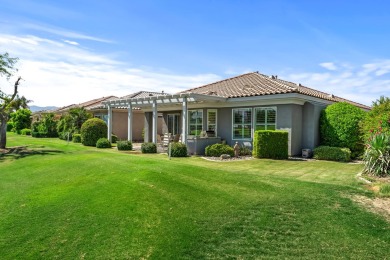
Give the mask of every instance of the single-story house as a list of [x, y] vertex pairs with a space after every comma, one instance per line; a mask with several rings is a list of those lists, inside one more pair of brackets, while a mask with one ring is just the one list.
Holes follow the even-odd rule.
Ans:
[[[122, 98], [103, 102], [109, 112], [118, 107], [140, 107], [145, 113], [145, 142], [157, 142], [158, 121], [158, 114], [163, 113], [162, 133], [181, 134], [181, 141], [188, 145], [190, 153], [199, 154], [203, 153], [205, 145], [217, 142], [223, 141], [232, 146], [237, 142], [242, 145], [252, 143], [254, 131], [262, 129], [267, 130], [273, 130], [278, 129], [288, 131], [289, 135], [289, 155], [300, 155], [303, 149], [312, 149], [319, 145], [319, 119], [321, 111], [330, 104], [337, 102], [348, 102], [364, 110], [369, 110], [370, 107], [307, 87], [298, 83], [294, 83], [280, 79], [276, 76], [269, 76], [253, 72], [184, 91], [176, 94], [159, 96]], [[108, 123], [109, 132], [112, 131], [115, 118], [108, 116]], [[132, 119], [132, 109], [128, 109], [128, 117]], [[129, 126], [133, 125], [129, 120]]]
[[[39, 121], [44, 114], [53, 113], [59, 117], [67, 113], [70, 109], [78, 107], [84, 108], [95, 117], [104, 120], [107, 124], [108, 120], [107, 108], [101, 102], [114, 101], [119, 99], [140, 98], [156, 96], [163, 96], [169, 94], [158, 92], [154, 92], [140, 91], [120, 98], [113, 96], [102, 97], [77, 104], [68, 105], [51, 111], [42, 111], [34, 114], [34, 118]], [[145, 118], [144, 112], [138, 107], [132, 107], [132, 122], [133, 120], [131, 135], [129, 137], [128, 124], [128, 114], [127, 107], [116, 107], [112, 112], [111, 116], [112, 120], [112, 128], [111, 133], [117, 136], [122, 140], [143, 141], [144, 118]], [[160, 115], [158, 122], [158, 133], [162, 134], [162, 115]]]

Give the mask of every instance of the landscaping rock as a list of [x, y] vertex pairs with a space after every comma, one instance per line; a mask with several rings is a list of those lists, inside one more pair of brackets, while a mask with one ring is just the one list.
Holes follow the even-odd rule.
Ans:
[[232, 158], [231, 157], [230, 155], [226, 154], [222, 154], [220, 157], [221, 160], [228, 159]]

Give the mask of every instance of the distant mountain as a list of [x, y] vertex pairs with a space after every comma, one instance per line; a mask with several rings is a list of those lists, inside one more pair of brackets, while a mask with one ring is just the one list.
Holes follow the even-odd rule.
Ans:
[[51, 106], [42, 107], [38, 106], [29, 106], [29, 109], [33, 112], [42, 111], [53, 110], [58, 108], [59, 107]]

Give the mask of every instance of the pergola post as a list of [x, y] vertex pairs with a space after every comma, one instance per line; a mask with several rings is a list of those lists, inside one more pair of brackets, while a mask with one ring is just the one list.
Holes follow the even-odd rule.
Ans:
[[152, 142], [156, 144], [157, 144], [157, 130], [158, 118], [157, 105], [157, 101], [155, 98], [153, 101], [153, 107], [152, 124]]
[[132, 106], [131, 102], [130, 102], [127, 109], [128, 109], [128, 141], [132, 141]]
[[184, 144], [187, 144], [187, 131], [188, 127], [187, 112], [187, 98], [185, 97], [183, 98], [182, 107], [182, 138], [181, 142]]
[[111, 143], [112, 141], [112, 107], [110, 106], [108, 106], [108, 123], [107, 121], [108, 125], [107, 138]]

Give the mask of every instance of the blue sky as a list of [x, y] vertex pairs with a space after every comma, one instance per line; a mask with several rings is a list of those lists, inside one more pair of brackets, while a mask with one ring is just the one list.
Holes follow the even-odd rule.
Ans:
[[[264, 1], [201, 1], [175, 1], [165, 0], [123, 1], [119, 0], [105, 1], [79, 0], [56, 1], [0, 0], [0, 51], [20, 58], [18, 74], [25, 78], [19, 92], [33, 101], [33, 105], [50, 105], [63, 106], [109, 95], [122, 96], [141, 90], [173, 93], [248, 72], [257, 71], [330, 93], [368, 105], [382, 95], [390, 97], [390, 55], [389, 51], [390, 35], [390, 3], [383, 1], [291, 1], [284, 0]], [[12, 89], [3, 82], [1, 88], [6, 90]]]

